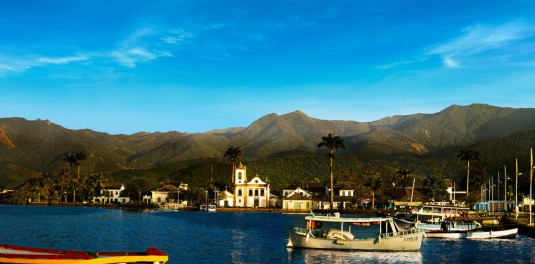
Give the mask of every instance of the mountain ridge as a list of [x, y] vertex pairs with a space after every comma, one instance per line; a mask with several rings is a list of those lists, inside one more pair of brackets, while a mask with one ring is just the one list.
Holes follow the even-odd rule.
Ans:
[[428, 114], [396, 115], [369, 122], [330, 120], [323, 120], [311, 117], [299, 110], [280, 115], [274, 113], [263, 116], [244, 128], [215, 129], [202, 133], [187, 133], [178, 131], [113, 135], [88, 129], [70, 130], [46, 120], [29, 121], [22, 118], [0, 118], [0, 163], [6, 164], [0, 174], [0, 185], [11, 186], [19, 184], [25, 180], [43, 172], [59, 172], [64, 166], [62, 159], [66, 153], [83, 152], [87, 154], [86, 173], [101, 171], [108, 173], [136, 169], [148, 169], [197, 160], [212, 159], [224, 161], [223, 153], [230, 145], [240, 147], [246, 160], [251, 161], [301, 153], [319, 154], [324, 153], [316, 147], [322, 136], [332, 133], [345, 139], [348, 150], [339, 155], [365, 160], [381, 160], [410, 155], [420, 156], [431, 155], [447, 149], [476, 144], [486, 141], [499, 140], [518, 133], [531, 133], [535, 128], [535, 109], [499, 107], [482, 104], [473, 104], [467, 106], [453, 105], [435, 113]]

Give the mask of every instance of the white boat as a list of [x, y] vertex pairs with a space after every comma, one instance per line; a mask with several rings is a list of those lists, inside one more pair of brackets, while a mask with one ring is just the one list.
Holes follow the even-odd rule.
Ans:
[[210, 212], [214, 212], [218, 209], [216, 209], [216, 205], [208, 205], [208, 209], [206, 209]]
[[428, 232], [425, 233], [426, 237], [431, 238], [437, 238], [456, 239], [462, 239], [467, 237], [467, 232], [469, 231], [449, 231], [436, 230]]
[[412, 213], [414, 217], [416, 222], [425, 223], [435, 223], [437, 224], [449, 218], [462, 218], [469, 214], [469, 207], [446, 206], [436, 205], [425, 205]]
[[199, 210], [202, 211], [207, 211], [207, 206], [205, 205], [200, 205]]
[[486, 230], [476, 229], [468, 232], [466, 238], [471, 239], [478, 239], [499, 238], [516, 238], [516, 237], [518, 233], [518, 228], [511, 228], [513, 229], [490, 230]]
[[448, 223], [448, 231], [467, 231], [475, 229], [481, 227], [481, 223], [480, 225], [476, 220], [470, 222], [462, 221], [448, 220], [446, 219], [439, 223], [422, 223], [418, 222], [414, 225], [419, 228], [422, 228], [426, 233], [436, 231], [441, 231], [443, 227], [441, 227], [444, 222]]
[[[442, 230], [441, 225], [444, 221], [447, 221], [449, 231], [468, 231], [482, 226], [476, 221], [472, 220], [468, 220], [462, 217], [469, 215], [469, 208], [465, 207], [433, 205], [424, 205], [418, 210], [413, 212], [415, 227], [422, 228], [425, 232], [438, 231]], [[451, 219], [461, 219], [458, 221], [455, 220], [449, 221]]]
[[342, 218], [337, 212], [334, 216], [305, 216], [306, 228], [301, 228], [295, 227], [291, 229], [290, 236], [287, 247], [323, 249], [350, 250], [377, 251], [416, 251], [420, 250], [421, 245], [424, 234], [423, 230], [418, 228], [413, 228], [409, 230], [400, 230], [391, 217], [355, 218]]

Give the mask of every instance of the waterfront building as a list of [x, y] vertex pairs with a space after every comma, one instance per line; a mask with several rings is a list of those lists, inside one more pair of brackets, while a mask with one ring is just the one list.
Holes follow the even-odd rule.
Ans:
[[283, 210], [291, 210], [308, 211], [314, 209], [316, 209], [312, 207], [313, 202], [311, 198], [302, 194], [298, 192], [295, 192], [283, 198]]
[[97, 190], [98, 190], [98, 194], [93, 198], [92, 203], [120, 203], [124, 204], [126, 203], [130, 203], [130, 197], [121, 196], [122, 192], [127, 188], [123, 184], [115, 183], [102, 183]]
[[234, 194], [227, 190], [225, 190], [218, 193], [218, 206], [222, 207], [226, 207], [233, 206], [234, 202]]
[[291, 185], [283, 189], [282, 194], [283, 192], [283, 197], [288, 197], [296, 193], [298, 193], [306, 197], [312, 197], [312, 193], [298, 186], [294, 185]]
[[240, 162], [236, 169], [234, 183], [235, 181], [234, 192], [234, 204], [228, 206], [243, 207], [269, 207], [270, 191], [270, 187], [267, 181], [262, 181], [259, 176], [255, 176], [250, 180], [248, 180], [246, 167]]
[[188, 190], [188, 184], [182, 183], [164, 183], [159, 187], [155, 189], [150, 192], [150, 196], [146, 195], [142, 198], [145, 203], [155, 204], [159, 204], [168, 203], [172, 200], [174, 200], [178, 203], [182, 204], [186, 201], [179, 201], [180, 192], [184, 192]]

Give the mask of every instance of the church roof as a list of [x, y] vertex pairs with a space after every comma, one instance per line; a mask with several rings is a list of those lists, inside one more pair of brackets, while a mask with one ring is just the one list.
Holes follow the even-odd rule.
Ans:
[[241, 162], [240, 160], [238, 167], [237, 165], [237, 169], [246, 169], [246, 165], [245, 167]]

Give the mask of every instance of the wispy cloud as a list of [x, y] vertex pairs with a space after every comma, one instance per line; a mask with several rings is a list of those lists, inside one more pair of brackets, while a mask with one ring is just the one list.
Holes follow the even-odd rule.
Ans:
[[507, 49], [516, 47], [518, 44], [531, 38], [535, 35], [534, 26], [520, 22], [512, 22], [507, 24], [496, 26], [492, 26], [478, 25], [465, 28], [462, 35], [447, 42], [428, 48], [424, 54], [434, 56], [440, 56], [445, 66], [452, 68], [461, 67], [462, 61], [468, 57], [489, 55], [487, 54], [491, 52], [500, 51], [504, 52]]
[[74, 56], [55, 58], [38, 58], [37, 61], [43, 64], [65, 64], [73, 62], [82, 61], [89, 59], [90, 58], [86, 55], [77, 55], [79, 56]]
[[131, 35], [115, 50], [109, 53], [113, 59], [123, 66], [130, 68], [136, 67], [138, 63], [151, 61], [163, 57], [172, 57], [173, 53], [170, 51], [177, 46], [182, 44], [187, 40], [194, 37], [195, 35], [182, 29], [176, 30], [170, 30], [164, 33], [160, 30], [149, 27], [144, 27], [137, 30]]
[[164, 30], [160, 30], [150, 27], [142, 27], [135, 31], [124, 39], [115, 49], [107, 51], [91, 51], [81, 52], [77, 55], [60, 57], [44, 56], [22, 56], [4, 55], [0, 54], [0, 61], [3, 61], [0, 65], [0, 77], [4, 77], [11, 74], [20, 74], [32, 68], [40, 67], [44, 67], [48, 65], [60, 65], [86, 61], [104, 60], [105, 61], [113, 61], [124, 67], [132, 68], [136, 67], [139, 63], [144, 63], [164, 57], [173, 57], [173, 52], [178, 46], [183, 44], [189, 39], [193, 38], [194, 34], [182, 29]]
[[385, 70], [391, 69], [399, 66], [411, 64], [415, 63], [417, 61], [399, 61], [401, 62], [397, 62], [384, 65], [381, 65], [377, 67], [378, 69]]
[[48, 65], [52, 65], [67, 64], [72, 62], [83, 61], [90, 59], [90, 56], [84, 55], [71, 56], [63, 57], [33, 57], [29, 56], [25, 57], [21, 56], [19, 57], [0, 55], [0, 61], [4, 62], [0, 66], [0, 78], [12, 74], [19, 74], [28, 70], [32, 68], [38, 67], [42, 67]]

